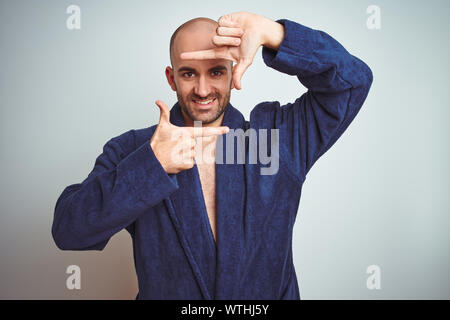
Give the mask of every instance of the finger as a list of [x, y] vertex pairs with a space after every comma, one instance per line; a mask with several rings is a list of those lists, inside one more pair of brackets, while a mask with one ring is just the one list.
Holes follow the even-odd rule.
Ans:
[[217, 34], [221, 36], [225, 36], [240, 37], [244, 34], [244, 32], [241, 28], [223, 27], [218, 27], [217, 30]]
[[195, 138], [196, 137], [206, 137], [210, 136], [219, 135], [225, 134], [229, 132], [229, 128], [225, 126], [222, 126], [218, 127], [204, 127], [199, 130], [198, 128], [194, 128], [196, 129], [195, 131], [193, 130], [192, 132]]
[[189, 165], [192, 162], [195, 155], [194, 151], [188, 148], [183, 148], [179, 150], [180, 151], [176, 154], [176, 158], [173, 161], [179, 164]]
[[168, 107], [163, 101], [157, 100], [156, 103], [160, 110], [160, 119], [159, 123], [166, 122], [166, 123], [170, 123], [170, 112]]
[[247, 60], [243, 60], [237, 64], [233, 69], [233, 81], [234, 85], [237, 90], [241, 90], [242, 89], [241, 82], [242, 77], [245, 72], [251, 64], [251, 61]]
[[208, 136], [198, 137], [195, 139], [200, 139], [202, 143], [208, 143], [214, 141], [215, 141], [217, 136], [213, 135], [214, 136]]
[[191, 135], [184, 130], [183, 131], [184, 127], [178, 127], [174, 126], [173, 130], [171, 130], [171, 141], [177, 141], [181, 140], [188, 139]]
[[189, 154], [194, 151], [195, 151], [196, 143], [194, 142], [189, 142], [182, 146], [181, 151], [185, 154]]
[[218, 59], [218, 52], [214, 49], [211, 49], [207, 50], [203, 50], [197, 51], [185, 52], [181, 53], [180, 58], [183, 60], [195, 60], [214, 59]]
[[239, 46], [241, 42], [240, 38], [224, 36], [217, 36], [217, 35], [213, 37], [213, 43], [219, 46]]
[[[235, 89], [235, 87], [233, 79], [231, 77], [231, 90], [234, 89]], [[233, 70], [235, 65], [233, 62], [232, 66], [232, 70]]]
[[220, 126], [222, 127], [208, 127], [202, 128], [201, 136], [203, 137], [216, 136], [225, 134], [229, 132], [229, 128], [225, 126]]
[[230, 60], [236, 62], [237, 62], [235, 58], [230, 54], [227, 48], [229, 48], [226, 46], [222, 46], [214, 49], [185, 52], [181, 53], [180, 57], [181, 59], [190, 60], [196, 60], [217, 59], [223, 59]]
[[232, 21], [231, 17], [229, 15], [225, 15], [221, 17], [220, 17], [218, 21], [219, 26], [228, 27], [239, 27], [239, 24], [236, 22]]

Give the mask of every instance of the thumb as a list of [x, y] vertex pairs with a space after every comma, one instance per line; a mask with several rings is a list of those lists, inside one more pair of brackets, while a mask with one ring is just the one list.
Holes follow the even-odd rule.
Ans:
[[251, 64], [251, 60], [245, 59], [241, 60], [240, 60], [238, 64], [233, 68], [233, 82], [234, 86], [237, 90], [241, 90], [242, 86], [241, 85], [241, 79], [243, 75], [250, 65]]
[[156, 103], [160, 110], [160, 119], [159, 123], [170, 123], [170, 112], [168, 106], [163, 102], [159, 100], [157, 100]]

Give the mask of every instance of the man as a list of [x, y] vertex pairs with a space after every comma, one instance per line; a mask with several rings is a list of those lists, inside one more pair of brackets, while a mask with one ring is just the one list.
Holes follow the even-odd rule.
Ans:
[[[161, 101], [156, 101], [161, 113], [158, 125], [139, 130], [132, 130], [110, 140], [97, 160], [94, 169], [82, 183], [69, 186], [63, 191], [56, 205], [52, 233], [58, 247], [65, 250], [102, 250], [113, 235], [125, 227], [132, 236], [136, 269], [139, 283], [139, 299], [301, 299], [292, 257], [292, 233], [304, 180], [311, 167], [339, 138], [361, 108], [372, 82], [372, 71], [359, 59], [351, 55], [329, 35], [288, 20], [273, 21], [251, 13], [240, 12], [221, 17], [218, 22], [203, 18], [192, 20], [181, 26], [171, 38], [171, 67], [166, 67], [166, 76], [170, 86], [177, 93], [178, 101], [171, 110]], [[231, 88], [241, 89], [241, 79], [260, 46], [263, 46], [263, 59], [268, 66], [297, 77], [309, 91], [292, 103], [282, 106], [277, 102], [264, 102], [253, 108], [248, 122], [229, 102]], [[263, 162], [249, 163], [251, 138], [245, 140], [245, 163], [234, 160], [224, 162], [199, 161], [206, 153], [215, 156], [220, 153], [225, 157], [237, 148], [229, 149], [221, 139], [240, 130], [244, 132], [270, 130], [272, 139], [278, 137], [279, 142], [270, 152], [279, 156], [279, 168], [269, 174], [262, 174]], [[196, 121], [201, 121], [203, 128], [192, 128]]]

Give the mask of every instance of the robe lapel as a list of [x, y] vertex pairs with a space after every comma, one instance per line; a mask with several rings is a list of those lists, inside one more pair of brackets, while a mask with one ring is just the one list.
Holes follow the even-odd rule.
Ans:
[[[207, 214], [197, 166], [181, 172], [176, 175], [179, 188], [170, 198], [169, 205], [171, 218], [177, 231], [182, 245], [203, 295], [205, 299], [231, 299], [238, 296], [239, 263], [244, 244], [244, 204], [245, 190], [244, 165], [236, 162], [232, 164], [225, 164], [226, 154], [226, 139], [224, 135], [221, 143], [217, 147], [223, 149], [223, 164], [216, 163], [216, 199], [217, 221], [217, 245], [214, 240]], [[241, 113], [229, 104], [226, 109], [222, 125], [227, 126], [231, 129], [244, 128], [244, 118]], [[177, 102], [170, 112], [170, 122], [177, 126], [185, 126], [180, 106]], [[234, 144], [234, 153], [236, 157], [236, 144]]]
[[[233, 138], [231, 129], [228, 135], [223, 136], [222, 145], [223, 155], [216, 165], [216, 194], [217, 216], [217, 253], [216, 276], [216, 286], [215, 299], [237, 299], [239, 296], [239, 286], [240, 262], [244, 248], [244, 216], [246, 191], [245, 176], [245, 169], [244, 164], [238, 164], [236, 159], [237, 151], [237, 143], [233, 143], [234, 155], [235, 161], [231, 164], [226, 163], [227, 140]], [[244, 129], [245, 120], [242, 114], [236, 109], [229, 104], [226, 110], [222, 124], [232, 129]]]
[[[207, 214], [197, 166], [195, 164], [193, 168], [179, 172], [176, 176], [179, 188], [170, 198], [173, 205], [173, 220], [177, 220], [177, 229], [185, 252], [200, 288], [205, 299], [214, 299], [215, 283], [216, 255], [216, 249]], [[170, 115], [170, 120], [172, 124], [182, 127], [186, 125], [179, 105], [177, 102], [171, 110]]]

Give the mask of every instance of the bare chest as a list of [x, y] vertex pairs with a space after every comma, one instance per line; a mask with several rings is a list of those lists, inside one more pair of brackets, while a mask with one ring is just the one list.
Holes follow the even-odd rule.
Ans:
[[209, 220], [210, 225], [215, 241], [216, 239], [216, 228], [217, 230], [216, 221], [216, 168], [215, 163], [207, 163], [201, 161], [197, 162], [197, 166], [201, 183], [204, 201]]
[[216, 194], [215, 171], [215, 164], [209, 164], [205, 165], [197, 165], [201, 182], [203, 195], [206, 209], [214, 239], [216, 239]]

